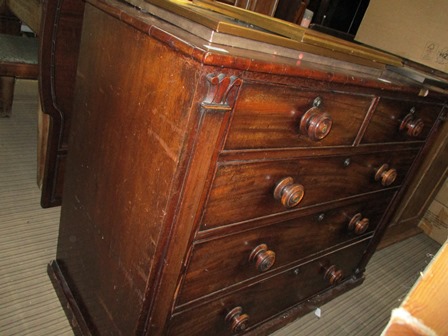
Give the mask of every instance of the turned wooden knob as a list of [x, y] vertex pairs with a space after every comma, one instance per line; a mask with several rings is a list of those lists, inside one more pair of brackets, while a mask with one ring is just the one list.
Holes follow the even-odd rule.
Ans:
[[302, 199], [304, 195], [304, 187], [299, 184], [294, 184], [294, 181], [292, 177], [286, 177], [277, 183], [273, 194], [275, 199], [280, 200], [283, 205], [287, 208], [291, 208], [297, 205]]
[[353, 216], [348, 225], [348, 229], [358, 235], [364, 233], [367, 229], [369, 225], [369, 219], [367, 218], [363, 218], [362, 213], [358, 213]]
[[242, 308], [240, 307], [235, 307], [227, 314], [225, 319], [228, 324], [229, 322], [231, 331], [233, 334], [237, 334], [243, 332], [247, 327], [247, 323], [250, 317], [246, 314], [242, 314]]
[[317, 107], [313, 107], [306, 112], [302, 117], [300, 123], [300, 132], [308, 136], [311, 140], [316, 141], [320, 140], [326, 137], [330, 133], [333, 121], [331, 117], [328, 113], [320, 111]]
[[268, 250], [268, 248], [266, 244], [261, 244], [254, 248], [254, 249], [251, 253], [249, 259], [250, 262], [255, 262], [255, 265], [258, 271], [263, 272], [268, 270], [273, 266], [275, 262], [276, 256], [275, 252]]
[[418, 136], [422, 133], [424, 126], [422, 119], [416, 117], [413, 113], [409, 113], [409, 114], [405, 116], [400, 125], [400, 130], [406, 130], [406, 132], [409, 136], [413, 137], [417, 137]]
[[342, 270], [336, 269], [338, 268], [334, 265], [330, 265], [326, 270], [324, 275], [324, 279], [328, 281], [330, 285], [334, 285], [339, 283], [343, 278], [343, 274]]
[[388, 186], [392, 184], [395, 181], [397, 177], [397, 172], [394, 168], [389, 169], [389, 165], [387, 164], [383, 164], [377, 171], [375, 175], [375, 180], [377, 181], [381, 181], [382, 186]]

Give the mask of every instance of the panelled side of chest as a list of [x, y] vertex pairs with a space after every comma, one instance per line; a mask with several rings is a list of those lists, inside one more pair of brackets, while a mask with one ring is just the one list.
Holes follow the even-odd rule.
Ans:
[[[78, 330], [80, 325], [86, 334], [136, 334], [162, 334], [190, 235], [188, 224], [194, 216], [196, 203], [201, 196], [202, 184], [207, 178], [208, 169], [216, 144], [222, 137], [222, 127], [229, 116], [228, 109], [208, 87], [215, 87], [213, 78], [207, 79], [201, 70], [200, 64], [155, 38], [148, 36], [149, 28], [145, 24], [135, 27], [129, 17], [121, 18], [106, 5], [87, 3], [84, 18], [84, 33], [81, 43], [73, 123], [70, 146], [71, 152], [67, 168], [56, 259], [49, 269], [52, 278], [67, 300], [76, 319], [73, 326]], [[210, 103], [202, 107], [201, 102]]]

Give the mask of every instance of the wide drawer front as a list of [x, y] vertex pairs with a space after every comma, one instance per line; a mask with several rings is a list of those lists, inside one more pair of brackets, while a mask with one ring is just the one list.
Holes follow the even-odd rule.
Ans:
[[424, 141], [428, 135], [441, 110], [441, 106], [437, 105], [412, 102], [381, 98], [377, 106], [372, 118], [369, 123], [366, 131], [362, 139], [361, 143], [382, 143], [412, 141]]
[[245, 83], [241, 89], [238, 100], [236, 104], [232, 123], [224, 149], [274, 148], [349, 145], [353, 144], [361, 125], [372, 102], [372, 97], [366, 96], [357, 96], [340, 93], [336, 93], [312, 91], [304, 91], [289, 87], [250, 83]]
[[200, 229], [205, 230], [224, 225], [328, 202], [374, 191], [382, 190], [390, 186], [399, 186], [404, 178], [415, 157], [417, 150], [402, 151], [355, 155], [348, 157], [329, 157], [309, 158], [270, 162], [256, 162], [241, 164], [223, 164], [218, 167]]
[[395, 192], [388, 191], [380, 193], [373, 198], [364, 198], [346, 206], [338, 207], [334, 206], [313, 214], [240, 233], [227, 236], [194, 245], [190, 263], [179, 295], [177, 304], [182, 304], [261, 274], [269, 270], [274, 270], [351, 240], [361, 235], [370, 233], [375, 230]]
[[[246, 288], [203, 305], [174, 315], [170, 323], [169, 335], [216, 335], [232, 335], [238, 332], [238, 328], [246, 327], [250, 328], [310, 297], [353, 275], [370, 240], [366, 240], [282, 273], [249, 286]], [[237, 312], [236, 307], [241, 307], [242, 313], [233, 317], [229, 312]]]

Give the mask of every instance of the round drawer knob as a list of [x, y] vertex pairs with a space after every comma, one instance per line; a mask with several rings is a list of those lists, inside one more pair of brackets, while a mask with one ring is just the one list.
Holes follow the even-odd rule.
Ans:
[[343, 278], [343, 274], [342, 270], [336, 269], [338, 268], [334, 265], [330, 265], [326, 270], [324, 275], [324, 279], [328, 281], [330, 285], [334, 285], [339, 283]]
[[381, 181], [382, 186], [389, 186], [396, 180], [397, 176], [397, 172], [394, 168], [389, 169], [389, 165], [387, 164], [383, 164], [377, 171], [375, 175], [375, 180], [377, 181]]
[[358, 213], [353, 216], [348, 225], [348, 229], [358, 235], [362, 234], [362, 233], [366, 232], [367, 229], [369, 225], [369, 219], [367, 218], [363, 218], [362, 213]]
[[237, 334], [245, 331], [247, 327], [247, 323], [249, 319], [248, 315], [242, 313], [242, 308], [240, 307], [235, 307], [227, 314], [225, 319], [230, 325], [231, 332], [234, 334]]
[[422, 133], [424, 126], [422, 119], [418, 118], [417, 119], [413, 113], [409, 113], [409, 114], [405, 116], [400, 125], [400, 130], [406, 130], [406, 132], [409, 136], [413, 137], [417, 137]]
[[268, 250], [268, 248], [266, 244], [259, 244], [251, 253], [249, 259], [250, 262], [255, 262], [256, 269], [260, 272], [264, 272], [268, 270], [273, 266], [275, 262], [276, 256], [275, 252]]
[[333, 122], [331, 117], [328, 113], [320, 111], [317, 107], [311, 107], [302, 117], [300, 121], [300, 132], [308, 136], [311, 140], [316, 141], [320, 140], [326, 137], [330, 133]]
[[299, 184], [294, 184], [294, 181], [292, 177], [286, 177], [277, 183], [273, 194], [275, 199], [280, 200], [284, 207], [291, 208], [295, 206], [300, 203], [303, 198], [304, 194], [304, 187]]

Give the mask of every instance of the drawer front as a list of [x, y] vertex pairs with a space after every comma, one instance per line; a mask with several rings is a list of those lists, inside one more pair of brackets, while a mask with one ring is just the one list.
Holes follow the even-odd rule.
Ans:
[[379, 102], [371, 120], [360, 143], [384, 143], [395, 142], [418, 141], [424, 141], [428, 135], [441, 110], [441, 106], [435, 105], [394, 100], [382, 98]]
[[[293, 147], [328, 146], [351, 145], [355, 141], [359, 129], [372, 102], [372, 98], [367, 96], [356, 96], [340, 93], [335, 93], [308, 91], [303, 91], [289, 87], [260, 84], [244, 84], [241, 90], [236, 104], [232, 123], [224, 149], [276, 148]], [[318, 139], [328, 132], [321, 140]]]
[[[404, 178], [418, 150], [356, 155], [349, 157], [326, 157], [268, 162], [256, 162], [237, 165], [229, 164], [219, 166], [215, 178], [200, 229], [205, 230], [224, 225], [328, 202], [388, 188], [381, 183], [387, 176], [383, 174], [380, 180], [375, 180], [378, 171], [386, 164], [390, 168], [383, 173], [391, 173], [394, 168], [397, 173], [395, 181], [390, 186], [399, 186]], [[279, 188], [288, 178], [291, 183], [284, 188]], [[300, 188], [295, 186], [303, 186], [303, 198], [300, 199], [301, 193]], [[291, 207], [297, 199], [301, 201], [295, 206]]]
[[337, 279], [341, 280], [349, 278], [354, 272], [370, 240], [365, 240], [361, 242], [277, 275], [206, 304], [174, 315], [170, 323], [169, 335], [216, 335], [232, 335], [231, 322], [226, 322], [226, 315], [236, 307], [241, 307], [244, 314], [248, 315], [247, 327], [250, 328], [315, 294], [331, 287], [330, 281], [336, 283]]
[[302, 217], [209, 241], [195, 245], [178, 300], [179, 305], [261, 274], [269, 270], [273, 270], [343, 243], [365, 234], [373, 232], [379, 223], [394, 193], [389, 191], [378, 194], [375, 198], [366, 198], [348, 206], [327, 208], [325, 211]]

